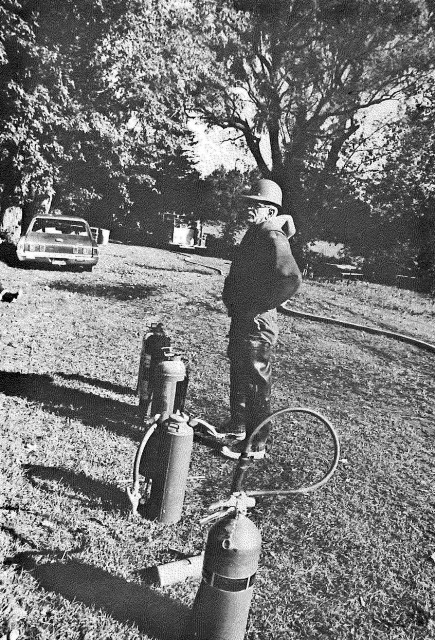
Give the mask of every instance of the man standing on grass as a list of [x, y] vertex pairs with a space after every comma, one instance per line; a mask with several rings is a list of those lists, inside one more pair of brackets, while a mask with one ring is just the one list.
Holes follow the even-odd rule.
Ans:
[[[278, 215], [282, 202], [282, 191], [274, 181], [263, 179], [258, 182], [258, 188], [250, 194], [243, 196], [248, 202], [247, 221], [250, 226], [237, 250], [224, 286], [223, 300], [231, 320], [227, 355], [230, 361], [230, 420], [219, 431], [219, 438], [233, 438], [238, 441], [232, 446], [222, 446], [221, 453], [227, 457], [238, 460], [245, 447], [246, 441], [256, 428], [270, 413], [271, 377], [271, 354], [278, 337], [277, 314], [276, 308], [296, 293], [302, 280], [300, 272], [291, 252], [289, 240], [295, 232], [292, 216]], [[270, 426], [266, 425], [258, 435], [252, 447], [252, 458], [263, 459]]]

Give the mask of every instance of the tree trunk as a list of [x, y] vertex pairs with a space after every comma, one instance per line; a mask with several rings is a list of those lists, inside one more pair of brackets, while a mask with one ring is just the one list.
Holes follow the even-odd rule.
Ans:
[[23, 208], [23, 214], [21, 228], [22, 235], [26, 233], [32, 219], [36, 215], [45, 215], [49, 214], [54, 192], [52, 189], [48, 189], [47, 192], [41, 195], [36, 195], [32, 201], [24, 203]]
[[0, 235], [3, 240], [9, 243], [17, 244], [21, 233], [22, 208], [18, 206], [11, 205], [5, 208], [2, 213], [2, 221], [0, 225]]
[[305, 229], [310, 221], [307, 218], [308, 214], [301, 177], [302, 175], [302, 167], [298, 161], [288, 156], [282, 165], [274, 168], [272, 177], [281, 187], [283, 194], [283, 200], [282, 213], [291, 215], [293, 217], [298, 234], [305, 237]]
[[22, 210], [18, 195], [19, 191], [16, 176], [10, 175], [5, 175], [6, 179], [1, 195], [0, 208], [0, 237], [7, 242], [17, 244], [20, 235], [22, 216]]

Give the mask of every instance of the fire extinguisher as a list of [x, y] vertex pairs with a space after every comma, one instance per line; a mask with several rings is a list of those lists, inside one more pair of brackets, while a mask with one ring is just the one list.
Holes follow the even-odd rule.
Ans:
[[137, 386], [137, 393], [139, 397], [139, 406], [141, 411], [144, 416], [149, 415], [149, 411], [151, 404], [151, 398], [153, 387], [153, 373], [156, 366], [164, 357], [163, 348], [171, 347], [171, 342], [170, 337], [165, 334], [162, 323], [152, 324], [148, 332], [144, 335], [140, 359]]
[[167, 524], [174, 524], [181, 518], [193, 444], [193, 430], [188, 424], [188, 416], [174, 414], [160, 424], [156, 431], [157, 439], [158, 465], [153, 464], [151, 476], [147, 478], [149, 486], [149, 497], [144, 508], [145, 518]]
[[195, 599], [189, 624], [184, 636], [184, 640], [243, 640], [245, 633], [256, 573], [258, 568], [261, 546], [261, 536], [257, 527], [246, 515], [247, 509], [255, 505], [255, 500], [249, 497], [243, 492], [233, 493], [229, 500], [213, 504], [210, 509], [220, 509], [220, 511], [202, 520], [203, 523], [219, 518], [209, 531], [204, 556], [202, 580]]
[[[329, 481], [337, 468], [340, 452], [340, 447], [337, 433], [331, 424], [325, 417], [313, 410], [302, 407], [288, 407], [274, 413], [260, 423], [247, 440], [234, 472], [230, 499], [213, 504], [209, 509], [220, 511], [202, 520], [203, 523], [218, 519], [209, 532], [205, 550], [202, 580], [195, 599], [189, 623], [182, 640], [243, 640], [246, 628], [256, 571], [258, 566], [261, 543], [261, 536], [256, 526], [246, 517], [247, 509], [255, 506], [255, 497], [300, 494], [304, 495], [319, 488]], [[301, 413], [313, 416], [323, 423], [332, 438], [334, 449], [332, 462], [325, 475], [314, 484], [293, 489], [242, 491], [242, 485], [246, 472], [253, 463], [253, 459], [250, 455], [253, 443], [257, 435], [265, 425], [276, 417], [288, 413]]]
[[[179, 355], [174, 353], [168, 343], [169, 341], [161, 324], [153, 327], [153, 332], [145, 337], [141, 357], [141, 365], [138, 378], [138, 389], [142, 390], [143, 403], [146, 407], [145, 416], [150, 412], [153, 417], [153, 422], [148, 428], [135, 456], [133, 475], [133, 487], [127, 489], [134, 513], [138, 512], [139, 503], [146, 503], [142, 513], [145, 517], [169, 524], [177, 522], [181, 516], [193, 442], [193, 429], [188, 423], [188, 417], [183, 412], [188, 380], [188, 373], [186, 365]], [[141, 496], [139, 477], [140, 473], [144, 478], [147, 489], [145, 498]]]
[[[166, 420], [154, 422], [147, 431], [136, 453], [133, 472], [133, 489], [127, 488], [127, 492], [133, 508], [133, 513], [138, 513], [139, 504], [144, 504], [141, 514], [148, 519], [156, 520], [166, 524], [174, 524], [181, 518], [193, 444], [193, 430], [188, 423], [188, 416], [184, 414], [172, 414]], [[145, 466], [141, 469], [147, 488], [145, 497], [141, 495], [139, 478], [141, 458], [153, 435], [155, 436], [152, 454]]]
[[149, 401], [151, 404], [151, 415], [158, 415], [166, 417], [170, 414], [183, 411], [186, 393], [184, 387], [187, 387], [187, 368], [180, 355], [173, 352], [171, 347], [160, 347], [159, 361], [151, 368], [151, 392], [149, 396]]

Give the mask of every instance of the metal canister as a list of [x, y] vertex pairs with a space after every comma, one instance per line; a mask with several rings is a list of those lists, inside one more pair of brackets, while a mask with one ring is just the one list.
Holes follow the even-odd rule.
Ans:
[[187, 424], [187, 416], [172, 415], [159, 426], [156, 432], [158, 436], [157, 450], [158, 454], [158, 466], [154, 470], [152, 478], [150, 497], [145, 509], [146, 518], [169, 524], [176, 523], [181, 518], [193, 444], [193, 429]]
[[205, 550], [202, 580], [194, 602], [190, 624], [184, 636], [184, 640], [243, 640], [245, 634], [255, 578], [258, 567], [261, 545], [261, 536], [259, 530], [251, 520], [241, 513], [231, 513], [220, 520], [210, 529]]

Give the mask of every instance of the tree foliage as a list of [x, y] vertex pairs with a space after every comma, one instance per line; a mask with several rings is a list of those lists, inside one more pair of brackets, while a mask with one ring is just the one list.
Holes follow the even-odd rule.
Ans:
[[203, 220], [206, 216], [206, 210], [204, 206], [204, 183], [188, 150], [179, 147], [164, 157], [150, 173], [152, 185], [146, 185], [137, 183], [131, 188], [132, 212], [130, 226], [147, 231], [152, 226], [161, 226], [161, 213], [175, 214]]
[[230, 129], [243, 137], [263, 176], [277, 181], [283, 187], [286, 208], [294, 215], [301, 235], [308, 239], [328, 215], [328, 183], [337, 172], [347, 143], [361, 125], [361, 114], [370, 107], [395, 97], [412, 93], [432, 64], [433, 44], [428, 29], [428, 16], [424, 4], [418, 0], [287, 0], [269, 2], [244, 0], [237, 2], [208, 3], [212, 26], [205, 34], [214, 56], [214, 64], [203, 68], [192, 92], [192, 107], [209, 125]]
[[0, 181], [3, 185], [2, 212], [12, 204], [24, 208], [24, 223], [32, 213], [32, 204], [50, 195], [63, 163], [71, 157], [73, 134], [85, 128], [85, 108], [80, 99], [86, 93], [83, 84], [90, 57], [89, 39], [98, 38], [116, 14], [118, 2], [90, 4], [84, 1], [48, 2], [40, 3], [35, 0], [7, 0], [3, 5], [3, 27], [1, 35], [2, 53], [2, 65], [0, 69], [0, 98], [3, 116], [0, 132]]
[[[207, 209], [200, 217], [224, 220], [229, 235], [236, 231], [238, 203], [233, 195], [247, 178], [238, 172], [217, 171], [209, 180], [202, 181], [183, 150], [192, 145], [185, 128], [187, 115], [200, 115], [207, 124], [225, 129], [244, 140], [257, 165], [259, 174], [277, 181], [284, 190], [284, 208], [295, 217], [301, 242], [324, 237], [356, 243], [361, 222], [384, 217], [375, 194], [350, 179], [355, 168], [348, 160], [368, 109], [396, 97], [402, 100], [419, 89], [433, 67], [433, 0], [191, 0], [99, 0], [93, 3], [86, 0], [4, 0], [0, 8], [0, 154], [1, 220], [13, 205], [24, 212], [24, 225], [43, 204], [83, 215], [97, 226], [129, 225], [134, 218], [142, 223], [154, 208], [192, 210]], [[374, 157], [365, 156], [366, 165], [373, 165]]]
[[2, 213], [13, 204], [24, 210], [24, 226], [44, 199], [53, 197], [53, 206], [86, 215], [94, 224], [106, 226], [125, 221], [131, 213], [131, 192], [153, 184], [152, 174], [165, 157], [186, 141], [184, 102], [181, 81], [177, 75], [184, 49], [188, 47], [193, 65], [194, 48], [189, 43], [188, 18], [170, 2], [103, 0], [92, 4], [85, 0], [48, 1], [40, 3], [35, 0], [7, 0], [3, 8], [0, 56], [0, 99], [4, 118], [0, 127], [0, 182], [3, 186]]
[[401, 120], [391, 125], [385, 133], [380, 147], [363, 160], [367, 167], [371, 166], [370, 179], [360, 181], [359, 187], [362, 196], [368, 205], [360, 220], [363, 231], [359, 238], [355, 237], [350, 245], [353, 251], [364, 256], [374, 272], [386, 274], [402, 273], [422, 276], [428, 288], [435, 289], [435, 138], [433, 127], [435, 112], [435, 81], [429, 77], [422, 92], [411, 101]]

